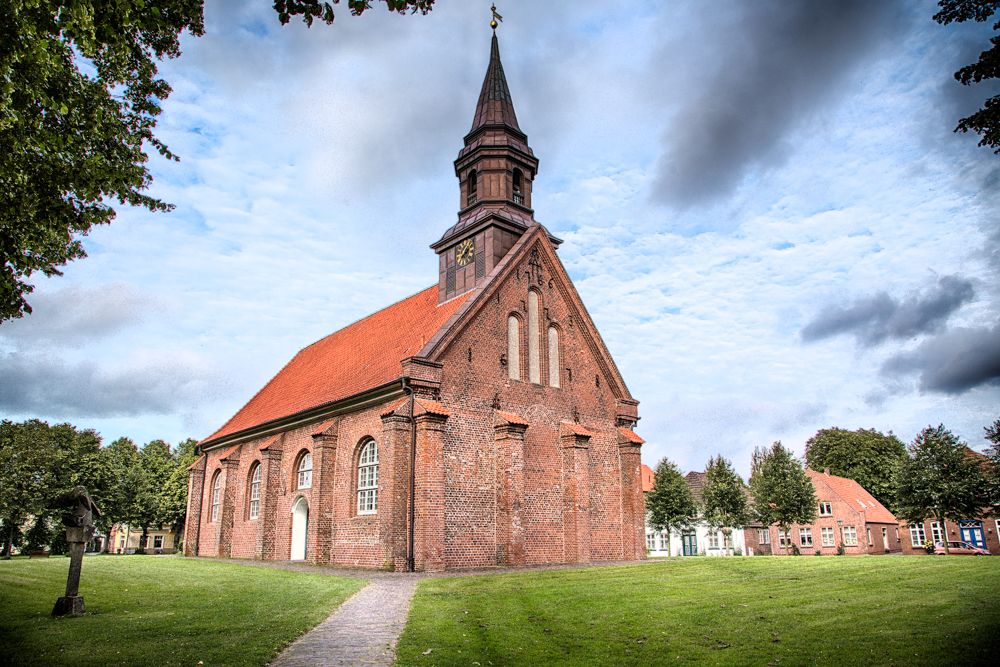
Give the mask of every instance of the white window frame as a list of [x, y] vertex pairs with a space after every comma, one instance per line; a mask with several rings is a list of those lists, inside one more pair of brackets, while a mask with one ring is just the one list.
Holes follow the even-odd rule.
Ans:
[[646, 538], [646, 544], [647, 550], [652, 551], [656, 550], [656, 533], [647, 533]]
[[770, 544], [770, 534], [769, 529], [758, 529], [758, 544]]
[[221, 489], [221, 471], [217, 471], [215, 474], [211, 494], [211, 521], [213, 522], [218, 521], [219, 516]]
[[819, 516], [833, 516], [832, 502], [824, 501], [819, 503]]
[[858, 544], [857, 533], [856, 526], [842, 526], [842, 534], [843, 544], [846, 546], [857, 546]]
[[867, 528], [868, 545], [873, 547], [873, 541], [872, 532], [870, 528]]
[[799, 529], [800, 546], [807, 547], [813, 547], [813, 539], [810, 527], [803, 527]]
[[357, 512], [360, 515], [377, 513], [378, 497], [378, 472], [379, 464], [377, 444], [375, 440], [370, 440], [363, 445], [358, 461]]
[[716, 550], [720, 549], [719, 533], [715, 531], [710, 531], [707, 536], [708, 542], [707, 548]]
[[932, 540], [935, 545], [944, 541], [945, 539], [945, 534], [943, 529], [939, 522], [930, 522], [930, 528], [932, 536]]
[[830, 527], [821, 527], [821, 540], [822, 546], [826, 547], [835, 546], [835, 533], [834, 528]]
[[921, 546], [926, 542], [926, 532], [923, 523], [918, 524], [912, 524], [908, 526], [910, 534], [911, 543], [914, 547]]
[[153, 548], [163, 548], [163, 535], [157, 535], [153, 537]]
[[311, 453], [307, 451], [302, 456], [298, 468], [297, 489], [307, 489], [311, 488], [313, 465]]
[[779, 528], [778, 532], [779, 540], [779, 547], [786, 548], [791, 545], [790, 536], [787, 531]]
[[261, 464], [256, 464], [251, 478], [249, 502], [249, 519], [253, 520], [258, 519], [259, 515], [260, 484], [261, 482]]

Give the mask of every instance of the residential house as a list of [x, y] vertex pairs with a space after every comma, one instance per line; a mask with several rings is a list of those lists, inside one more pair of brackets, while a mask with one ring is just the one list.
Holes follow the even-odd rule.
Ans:
[[[114, 524], [107, 539], [107, 552], [117, 554], [133, 554], [138, 550], [142, 537], [142, 528], [135, 529], [123, 524]], [[148, 528], [145, 549], [146, 553], [157, 554], [165, 554], [174, 553], [177, 549], [180, 536], [171, 526], [166, 528]]]

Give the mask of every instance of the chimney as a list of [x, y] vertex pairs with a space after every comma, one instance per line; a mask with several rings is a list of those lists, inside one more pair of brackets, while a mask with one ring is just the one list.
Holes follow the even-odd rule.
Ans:
[[830, 469], [827, 467], [828, 468], [824, 468], [824, 471], [825, 475], [829, 477], [830, 475]]

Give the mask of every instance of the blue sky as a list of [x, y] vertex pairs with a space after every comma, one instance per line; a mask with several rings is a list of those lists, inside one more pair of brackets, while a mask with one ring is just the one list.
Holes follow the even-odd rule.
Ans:
[[[982, 428], [1000, 416], [1000, 232], [996, 203], [1000, 157], [976, 145], [978, 137], [951, 133], [956, 121], [998, 90], [992, 83], [962, 88], [950, 75], [988, 46], [989, 26], [934, 24], [935, 3], [767, 1], [543, 3], [511, 0], [501, 3], [500, 50], [519, 122], [541, 163], [533, 194], [537, 219], [565, 241], [558, 251], [639, 404], [645, 463], [668, 455], [686, 470], [702, 469], [710, 456], [722, 453], [746, 477], [752, 448], [780, 440], [798, 453], [819, 428], [878, 428], [910, 441], [922, 427], [943, 423], [976, 448], [983, 448]], [[151, 156], [152, 194], [177, 205], [169, 214], [119, 208], [118, 219], [85, 237], [88, 258], [69, 264], [63, 278], [35, 280], [34, 315], [0, 326], [0, 412], [8, 419], [41, 418], [97, 429], [106, 440], [203, 437], [219, 427], [300, 349], [362, 316], [437, 282], [437, 256], [427, 247], [455, 222], [459, 198], [452, 163], [469, 128], [489, 56], [489, 1], [440, 1], [428, 16], [393, 16], [377, 6], [357, 19], [340, 5], [334, 26], [280, 25], [268, 1], [206, 2], [206, 35], [182, 40], [183, 55], [160, 68], [173, 88], [156, 132], [182, 160], [178, 164]]]

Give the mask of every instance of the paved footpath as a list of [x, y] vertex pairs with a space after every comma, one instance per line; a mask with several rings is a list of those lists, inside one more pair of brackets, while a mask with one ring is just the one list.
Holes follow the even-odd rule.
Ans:
[[288, 646], [269, 666], [276, 667], [392, 667], [395, 659], [395, 646], [404, 628], [411, 601], [419, 580], [431, 577], [477, 576], [521, 572], [633, 564], [648, 564], [656, 561], [621, 561], [580, 564], [541, 565], [510, 568], [499, 567], [428, 573], [389, 573], [345, 567], [311, 565], [303, 562], [273, 561], [227, 560], [211, 558], [203, 559], [255, 567], [265, 567], [367, 579], [372, 582], [342, 604], [331, 616]]

